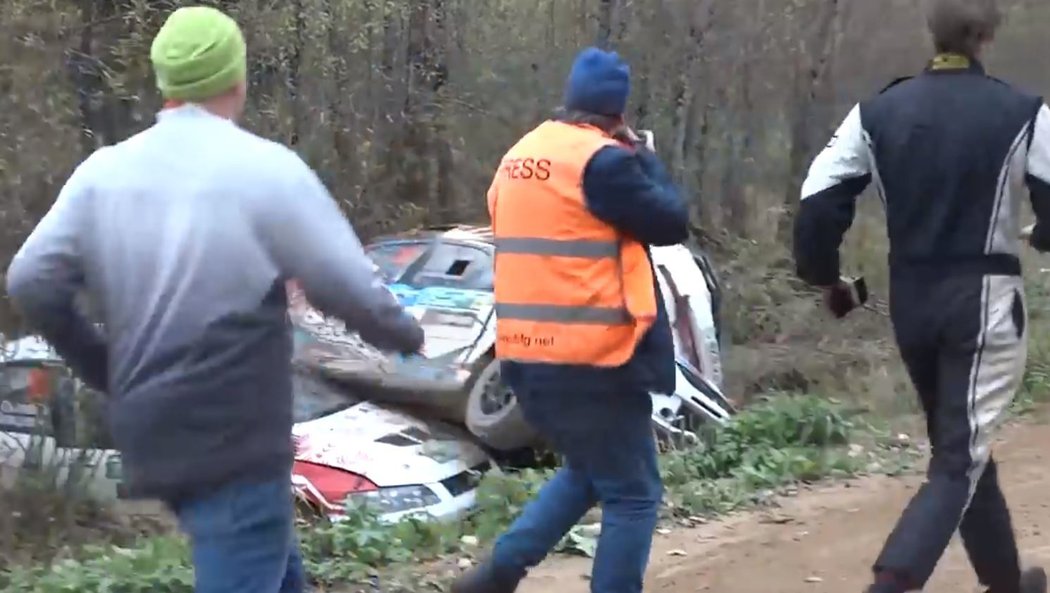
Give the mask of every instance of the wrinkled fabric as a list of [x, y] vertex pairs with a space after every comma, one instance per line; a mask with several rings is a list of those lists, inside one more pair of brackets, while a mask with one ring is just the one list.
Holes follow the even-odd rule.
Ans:
[[570, 390], [520, 391], [518, 398], [526, 418], [554, 449], [565, 457], [565, 463], [494, 546], [491, 563], [497, 582], [516, 582], [541, 561], [590, 508], [600, 503], [602, 510], [601, 532], [592, 570], [591, 589], [592, 593], [641, 593], [662, 494], [656, 447], [651, 428], [652, 399], [642, 391], [623, 389], [615, 393], [599, 390], [582, 388]]
[[[287, 479], [292, 463], [291, 346], [284, 280], [295, 278], [313, 305], [359, 332], [363, 339], [383, 349], [413, 351], [424, 341], [421, 327], [380, 284], [355, 232], [314, 172], [292, 150], [256, 136], [195, 105], [162, 110], [155, 125], [125, 141], [96, 151], [73, 172], [54, 204], [13, 258], [6, 277], [8, 293], [26, 318], [84, 380], [110, 396], [111, 437], [122, 454], [129, 496], [155, 498], [194, 496], [239, 479]], [[98, 307], [105, 334], [90, 324], [73, 304], [81, 291]]]
[[178, 519], [180, 527], [190, 539], [195, 573], [195, 593], [302, 593], [306, 585], [299, 544], [294, 532], [294, 509], [291, 491], [287, 479], [264, 482], [237, 482], [208, 495], [185, 500], [172, 507]]

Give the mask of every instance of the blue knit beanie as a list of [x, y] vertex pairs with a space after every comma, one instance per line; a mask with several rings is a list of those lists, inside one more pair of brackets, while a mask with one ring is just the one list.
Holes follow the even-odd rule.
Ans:
[[626, 110], [626, 104], [630, 89], [630, 71], [628, 65], [614, 52], [607, 52], [594, 47], [585, 48], [576, 58], [567, 81], [564, 100], [566, 109], [601, 115], [613, 116], [622, 115]]

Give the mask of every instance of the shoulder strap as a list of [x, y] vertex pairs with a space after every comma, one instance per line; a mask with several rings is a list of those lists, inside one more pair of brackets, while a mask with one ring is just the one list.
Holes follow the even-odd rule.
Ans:
[[891, 88], [903, 82], [914, 78], [914, 76], [906, 76], [900, 77], [895, 79], [882, 89], [880, 90], [878, 94], [882, 94]]

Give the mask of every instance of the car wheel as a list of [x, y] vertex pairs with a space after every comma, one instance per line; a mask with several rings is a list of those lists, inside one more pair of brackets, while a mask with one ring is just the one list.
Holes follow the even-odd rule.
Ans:
[[473, 376], [467, 399], [465, 423], [469, 431], [488, 447], [500, 451], [508, 451], [533, 445], [537, 440], [535, 432], [525, 419], [516, 399], [510, 389], [501, 380], [499, 361], [490, 356], [485, 356], [476, 365], [477, 372]]

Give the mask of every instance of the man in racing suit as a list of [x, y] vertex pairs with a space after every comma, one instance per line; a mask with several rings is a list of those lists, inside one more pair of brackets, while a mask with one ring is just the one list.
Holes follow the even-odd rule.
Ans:
[[1046, 575], [1039, 567], [1022, 573], [1011, 521], [990, 451], [991, 440], [1018, 388], [1026, 359], [1026, 319], [1020, 261], [1019, 214], [1024, 187], [1028, 188], [1037, 221], [1029, 242], [1039, 251], [1050, 250], [1050, 114], [1043, 101], [986, 75], [978, 59], [982, 47], [991, 40], [1001, 18], [993, 0], [933, 0], [927, 19], [937, 54], [921, 74], [894, 82], [874, 97], [854, 107], [813, 163], [802, 187], [802, 200], [794, 230], [797, 273], [805, 282], [822, 287], [830, 305], [848, 298], [849, 289], [840, 279], [838, 248], [854, 217], [855, 198], [873, 181], [885, 204], [888, 225], [891, 317], [901, 355], [924, 408], [933, 452], [926, 481], [911, 500], [877, 560], [869, 593], [898, 593], [923, 589], [957, 527], [977, 576], [990, 593], [1045, 593]]

